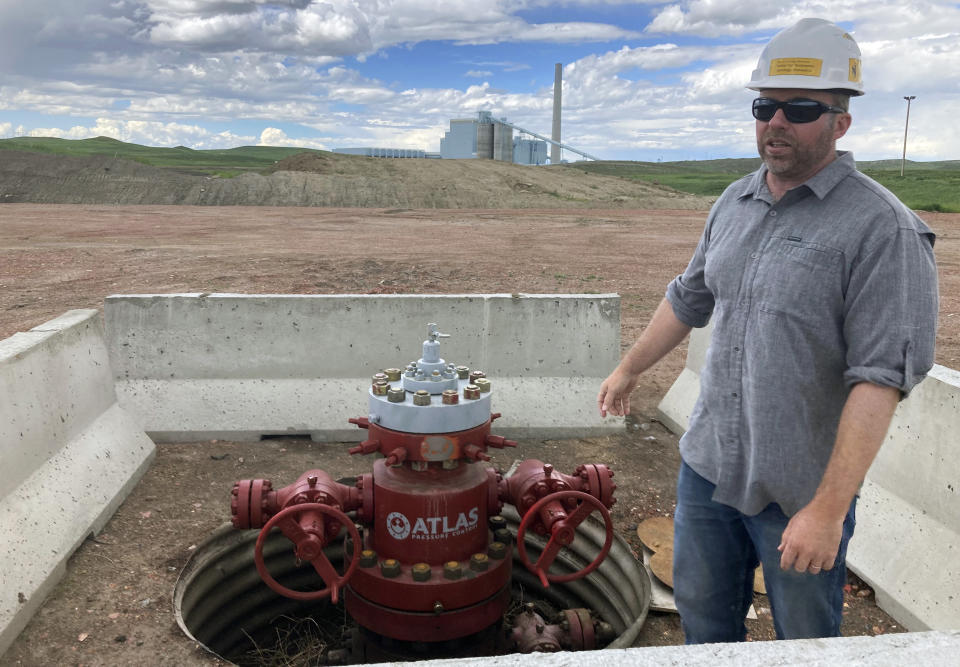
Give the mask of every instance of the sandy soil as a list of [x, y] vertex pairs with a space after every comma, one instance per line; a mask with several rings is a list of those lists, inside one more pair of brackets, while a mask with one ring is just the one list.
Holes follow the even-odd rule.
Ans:
[[[607, 210], [448, 210], [36, 205], [0, 205], [0, 338], [35, 326], [72, 308], [98, 308], [107, 294], [195, 292], [283, 293], [539, 293], [616, 292], [622, 295], [622, 345], [628, 346], [646, 323], [670, 278], [683, 268], [702, 228], [705, 211]], [[5, 664], [216, 664], [214, 660], [181, 635], [173, 620], [170, 595], [178, 572], [197, 543], [229, 517], [228, 491], [235, 479], [265, 476], [287, 484], [319, 457], [334, 477], [367, 470], [370, 461], [344, 455], [343, 446], [280, 440], [249, 444], [221, 442], [161, 445], [156, 463], [100, 535], [87, 541], [68, 563], [66, 578], [1, 661]], [[680, 348], [645, 376], [633, 399], [635, 414], [621, 435], [577, 441], [528, 441], [493, 462], [506, 468], [513, 456], [549, 461], [565, 472], [580, 462], [605, 462], [617, 471], [618, 489], [614, 517], [619, 533], [637, 547], [636, 525], [646, 517], [672, 514], [677, 439], [654, 420], [655, 407], [682, 367], [684, 350]], [[956, 368], [960, 363], [960, 215], [924, 215], [936, 232], [942, 296], [937, 361]], [[901, 631], [895, 622], [874, 605], [872, 593], [852, 578], [844, 633], [858, 635]], [[637, 644], [644, 645], [683, 642], [676, 615], [652, 615]], [[773, 637], [768, 602], [758, 595], [759, 620], [749, 624], [752, 639]]]

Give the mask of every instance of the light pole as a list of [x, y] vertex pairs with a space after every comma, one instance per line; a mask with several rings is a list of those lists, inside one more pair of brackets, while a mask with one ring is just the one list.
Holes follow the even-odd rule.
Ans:
[[905, 96], [903, 97], [907, 102], [907, 110], [905, 127], [904, 138], [903, 155], [901, 163], [901, 172], [900, 176], [903, 177], [904, 175], [905, 162], [907, 142], [907, 135], [909, 123], [910, 107], [912, 100], [916, 99], [916, 96]]

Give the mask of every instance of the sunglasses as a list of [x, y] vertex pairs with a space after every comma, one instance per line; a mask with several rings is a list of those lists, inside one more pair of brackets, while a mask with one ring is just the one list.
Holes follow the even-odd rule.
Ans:
[[783, 109], [784, 115], [789, 122], [797, 124], [808, 123], [815, 121], [825, 113], [847, 113], [844, 109], [826, 104], [815, 100], [802, 98], [785, 101], [778, 101], [770, 98], [760, 97], [752, 101], [752, 113], [755, 119], [765, 122], [770, 121], [779, 109]]

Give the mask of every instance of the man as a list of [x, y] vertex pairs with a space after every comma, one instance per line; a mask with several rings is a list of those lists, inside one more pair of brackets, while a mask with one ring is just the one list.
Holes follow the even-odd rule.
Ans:
[[748, 88], [760, 92], [752, 104], [762, 168], [730, 186], [713, 206], [695, 253], [684, 273], [673, 280], [646, 330], [601, 387], [597, 400], [601, 414], [625, 415], [639, 375], [684, 339], [690, 329], [714, 321], [714, 331], [701, 376], [701, 392], [680, 446], [674, 554], [675, 597], [688, 643], [744, 640], [744, 619], [752, 598], [753, 570], [761, 562], [778, 638], [839, 636], [845, 578], [845, 552], [854, 527], [854, 508], [859, 487], [884, 438], [898, 400], [907, 395], [932, 366], [938, 302], [932, 231], [889, 192], [856, 170], [851, 153], [836, 153], [836, 142], [850, 128], [849, 97], [863, 94], [859, 50], [852, 38], [827, 20], [805, 19], [775, 36], [764, 50]]

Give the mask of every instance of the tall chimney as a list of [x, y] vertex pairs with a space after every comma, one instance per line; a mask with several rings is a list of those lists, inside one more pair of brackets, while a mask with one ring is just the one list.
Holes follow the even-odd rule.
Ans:
[[[553, 107], [552, 140], [556, 142], [561, 142], [561, 104], [562, 82], [562, 63], [556, 63], [555, 68], [554, 97]], [[559, 164], [561, 160], [561, 150], [559, 146], [551, 144], [551, 164]]]

